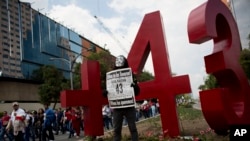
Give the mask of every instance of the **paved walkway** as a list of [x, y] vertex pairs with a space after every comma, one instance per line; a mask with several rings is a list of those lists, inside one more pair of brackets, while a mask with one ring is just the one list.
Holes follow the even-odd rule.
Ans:
[[193, 103], [193, 108], [200, 110], [201, 110], [201, 105], [200, 100], [196, 100], [195, 103], [194, 105]]
[[68, 138], [68, 134], [64, 134], [54, 135], [55, 139], [55, 141], [69, 141], [67, 140], [74, 141], [83, 141], [84, 135], [83, 137], [83, 133], [82, 132], [79, 138], [74, 137], [70, 138]]
[[[54, 135], [55, 141], [83, 141], [84, 135], [83, 137], [83, 133], [82, 131], [79, 138], [76, 138], [75, 136], [71, 138], [68, 138], [69, 134], [68, 133], [62, 134], [61, 133], [58, 135]], [[37, 138], [36, 141], [39, 141]]]
[[[81, 131], [80, 136], [81, 137], [77, 138], [75, 136], [71, 138], [68, 138], [69, 134], [67, 133], [63, 134], [59, 133], [59, 135], [54, 135], [55, 139], [55, 141], [84, 141], [84, 135], [83, 131]], [[139, 123], [143, 121], [147, 120], [151, 118], [155, 118], [155, 117], [151, 117], [146, 119], [142, 118], [136, 123]], [[109, 129], [111, 130], [105, 130], [105, 133], [112, 132], [113, 132], [113, 129]], [[159, 114], [157, 114], [156, 117], [159, 116]], [[128, 126], [126, 125], [122, 126], [124, 127]], [[38, 140], [39, 139], [35, 140], [38, 141]]]

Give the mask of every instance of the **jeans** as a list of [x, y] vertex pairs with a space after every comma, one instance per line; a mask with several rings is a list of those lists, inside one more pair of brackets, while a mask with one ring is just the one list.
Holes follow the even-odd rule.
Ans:
[[28, 126], [25, 128], [25, 132], [24, 137], [25, 141], [29, 141], [30, 136], [31, 138], [30, 126]]
[[106, 129], [110, 130], [109, 129], [109, 117], [107, 115], [103, 115], [104, 127], [105, 125]]
[[130, 107], [128, 108], [114, 109], [113, 112], [113, 116], [114, 132], [114, 141], [121, 141], [121, 134], [123, 118], [124, 117], [126, 118], [130, 132], [132, 140], [133, 141], [138, 141], [138, 134], [135, 122], [136, 120], [136, 109], [134, 107]]
[[69, 121], [68, 124], [69, 135], [68, 138], [70, 138], [74, 136], [74, 131], [72, 123], [72, 121]]
[[4, 135], [6, 134], [9, 140], [10, 141], [12, 141], [14, 137], [15, 136], [11, 133], [14, 131], [10, 130], [9, 132], [6, 131], [6, 127], [4, 126], [3, 125], [0, 131], [0, 141], [4, 141]]
[[32, 140], [33, 141], [35, 141], [36, 135], [36, 130], [35, 132], [36, 128], [34, 126], [30, 126], [30, 136]]

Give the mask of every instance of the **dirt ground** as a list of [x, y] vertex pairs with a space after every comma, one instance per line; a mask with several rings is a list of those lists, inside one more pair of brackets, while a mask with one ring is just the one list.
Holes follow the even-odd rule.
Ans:
[[[193, 136], [194, 134], [198, 134], [203, 130], [207, 130], [209, 127], [205, 119], [196, 119], [194, 120], [187, 120], [179, 121], [179, 127], [181, 134], [181, 136]], [[153, 122], [155, 121], [150, 121], [148, 122], [138, 123], [137, 126], [138, 133], [142, 135], [143, 133], [144, 135], [147, 134], [149, 132], [153, 131], [157, 132], [161, 132], [161, 121]], [[122, 131], [123, 135], [128, 135], [130, 134], [128, 129], [126, 126]]]
[[[179, 128], [181, 133], [180, 137], [189, 136], [187, 137], [199, 136], [201, 132], [205, 132], [205, 134], [207, 130], [210, 129], [205, 119], [204, 118], [200, 118], [200, 119], [189, 120], [185, 120], [179, 121]], [[158, 135], [162, 134], [161, 121], [159, 120], [148, 119], [150, 120], [138, 123], [137, 124], [137, 129], [140, 137], [141, 136], [148, 136], [153, 135], [160, 136]], [[206, 135], [205, 139], [207, 140], [216, 141], [229, 141], [228, 137], [223, 137], [219, 136], [212, 132], [206, 133], [211, 135]], [[123, 136], [130, 136], [130, 134], [127, 126], [122, 129], [122, 132]], [[105, 136], [109, 136], [112, 135], [112, 132], [109, 132], [105, 134]], [[178, 141], [182, 141], [185, 139], [176, 139], [176, 138], [172, 140]], [[168, 139], [171, 140], [173, 139]]]

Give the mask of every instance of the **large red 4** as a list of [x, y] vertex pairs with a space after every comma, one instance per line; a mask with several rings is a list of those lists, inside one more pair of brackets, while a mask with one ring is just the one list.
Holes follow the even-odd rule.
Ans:
[[205, 57], [205, 61], [206, 69], [207, 73], [214, 75], [219, 83], [220, 87], [216, 89], [203, 91], [200, 92], [200, 97], [202, 109], [204, 115], [210, 127], [214, 129], [217, 133], [221, 134], [225, 134], [229, 128], [230, 125], [239, 124], [250, 124], [250, 103], [249, 99], [250, 93], [250, 88], [245, 74], [244, 73], [242, 68], [239, 63], [239, 59], [241, 48], [240, 40], [237, 25], [231, 13], [227, 7], [219, 0], [210, 0], [203, 4], [192, 11], [189, 16], [188, 23], [188, 31], [189, 39], [191, 43], [202, 43], [207, 41], [213, 39], [214, 44], [213, 53]]
[[142, 70], [150, 51], [151, 51], [155, 75], [155, 80], [140, 83], [141, 93], [136, 99], [139, 100], [151, 98], [158, 98], [159, 100], [161, 116], [162, 126], [165, 136], [168, 135], [172, 137], [180, 135], [179, 128], [178, 120], [176, 110], [176, 105], [175, 96], [179, 94], [183, 94], [191, 92], [190, 84], [188, 75], [180, 76], [172, 76], [172, 72], [170, 68], [168, 53], [167, 48], [165, 41], [164, 29], [162, 25], [160, 12], [158, 11], [152, 13], [146, 14], [143, 20], [134, 42], [130, 51], [128, 57], [129, 64], [135, 73], [139, 74]]

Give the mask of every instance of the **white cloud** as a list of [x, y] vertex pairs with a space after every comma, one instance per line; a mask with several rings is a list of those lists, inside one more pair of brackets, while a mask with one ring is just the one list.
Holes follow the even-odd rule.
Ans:
[[48, 11], [48, 0], [19, 0], [22, 2], [27, 2], [31, 3], [32, 8], [37, 10], [41, 10], [42, 14], [44, 10], [45, 11]]

